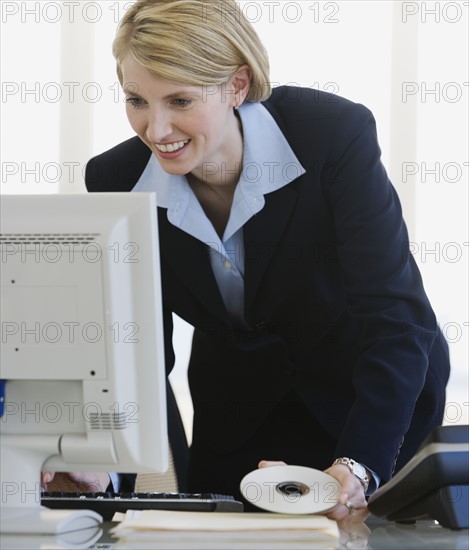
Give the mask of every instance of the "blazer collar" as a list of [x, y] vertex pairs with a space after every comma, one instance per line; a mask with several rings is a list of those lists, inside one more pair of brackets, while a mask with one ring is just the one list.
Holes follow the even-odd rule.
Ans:
[[[265, 207], [249, 220], [244, 227], [245, 269], [245, 318], [249, 319], [249, 312], [254, 303], [264, 275], [269, 264], [275, 254], [286, 252], [277, 249], [281, 243], [284, 232], [297, 202], [297, 194], [296, 185], [291, 184], [273, 193], [267, 195]], [[206, 245], [194, 237], [180, 230], [168, 221], [165, 209], [159, 208], [159, 225], [161, 240], [160, 246], [162, 259], [170, 265], [172, 270], [186, 287], [191, 289], [191, 293], [217, 317], [230, 325], [227, 312], [221, 296], [211, 267]]]
[[194, 237], [179, 229], [169, 222], [165, 209], [158, 207], [159, 218], [160, 252], [162, 261], [171, 267], [171, 271], [178, 280], [189, 289], [194, 296], [217, 317], [226, 321], [228, 315], [211, 267], [206, 245]]

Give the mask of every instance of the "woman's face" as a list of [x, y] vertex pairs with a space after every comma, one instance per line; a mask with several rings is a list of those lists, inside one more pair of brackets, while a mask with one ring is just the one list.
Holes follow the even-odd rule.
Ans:
[[240, 98], [238, 78], [234, 76], [228, 83], [218, 86], [203, 87], [182, 85], [156, 76], [137, 62], [129, 54], [122, 62], [123, 86], [126, 97], [126, 110], [129, 121], [133, 129], [152, 151], [165, 171], [174, 175], [182, 175], [193, 173], [198, 179], [223, 184], [236, 163], [242, 163], [242, 139], [241, 128], [233, 110]]

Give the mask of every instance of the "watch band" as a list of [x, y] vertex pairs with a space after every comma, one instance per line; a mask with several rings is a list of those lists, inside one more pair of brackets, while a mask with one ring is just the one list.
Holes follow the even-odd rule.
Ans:
[[[341, 464], [347, 466], [352, 474], [354, 474], [361, 483], [364, 489], [365, 493], [367, 492], [370, 480], [365, 467], [360, 463], [350, 458], [346, 457], [342, 457], [335, 459], [332, 465], [336, 465]], [[362, 472], [358, 472], [359, 469]]]

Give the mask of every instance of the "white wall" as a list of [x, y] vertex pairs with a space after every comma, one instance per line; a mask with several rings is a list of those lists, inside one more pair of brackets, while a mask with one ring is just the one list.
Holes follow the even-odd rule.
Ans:
[[[468, 112], [467, 34], [469, 10], [468, 1], [419, 2], [338, 0], [334, 1], [240, 1], [239, 6], [255, 26], [270, 53], [273, 82], [298, 84], [331, 91], [367, 105], [375, 113], [385, 166], [400, 194], [410, 234], [411, 246], [444, 332], [450, 343], [453, 371], [449, 387], [445, 422], [469, 423], [468, 370], [468, 196], [467, 129]], [[82, 172], [88, 158], [133, 135], [124, 114], [123, 97], [118, 85], [110, 48], [117, 22], [131, 3], [127, 1], [1, 1], [2, 18], [2, 181], [2, 193], [84, 192]], [[185, 379], [191, 329], [179, 320], [175, 338], [178, 363], [172, 378], [189, 426], [191, 415]]]

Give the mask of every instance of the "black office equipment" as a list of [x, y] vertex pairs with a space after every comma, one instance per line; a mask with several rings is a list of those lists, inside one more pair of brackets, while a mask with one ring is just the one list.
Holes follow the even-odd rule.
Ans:
[[130, 509], [141, 510], [155, 509], [164, 510], [218, 512], [243, 512], [243, 504], [235, 500], [232, 496], [209, 493], [128, 493], [77, 493], [55, 492], [44, 492], [41, 498], [41, 504], [49, 508], [68, 509], [87, 509], [95, 511], [102, 515], [104, 520], [111, 520], [115, 512], [125, 512]]
[[421, 519], [434, 519], [444, 527], [452, 529], [462, 529], [469, 528], [469, 425], [455, 425], [436, 428], [427, 438], [415, 456], [388, 482], [381, 487], [370, 497], [368, 505], [370, 512], [376, 516], [399, 522], [411, 522]]

